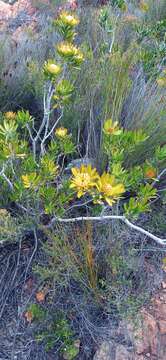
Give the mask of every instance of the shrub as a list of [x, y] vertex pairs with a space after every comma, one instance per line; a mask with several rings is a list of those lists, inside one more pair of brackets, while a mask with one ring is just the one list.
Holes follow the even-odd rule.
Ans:
[[[71, 69], [78, 69], [83, 62], [84, 58], [82, 51], [73, 42], [75, 35], [75, 28], [80, 20], [75, 16], [63, 11], [55, 21], [54, 25], [62, 36], [64, 40], [56, 45], [57, 53], [56, 58], [51, 58], [46, 61], [43, 68], [43, 73], [45, 78], [44, 93], [44, 115], [40, 125], [36, 124], [34, 117], [30, 115], [28, 111], [21, 110], [17, 112], [5, 112], [1, 117], [0, 133], [1, 159], [1, 170], [0, 174], [3, 188], [9, 187], [10, 192], [5, 195], [5, 201], [13, 201], [23, 207], [28, 214], [36, 217], [36, 223], [40, 222], [42, 213], [52, 216], [63, 215], [69, 204], [75, 197], [80, 198], [85, 195], [91, 198], [92, 203], [103, 205], [107, 203], [110, 207], [123, 196], [123, 208], [127, 216], [137, 217], [142, 212], [150, 210], [149, 201], [157, 196], [154, 184], [165, 159], [165, 146], [156, 148], [150, 156], [135, 164], [129, 164], [128, 160], [149, 137], [143, 130], [126, 130], [116, 121], [109, 119], [104, 122], [102, 134], [102, 148], [108, 163], [108, 172], [104, 172], [101, 176], [91, 165], [83, 165], [79, 168], [72, 168], [72, 179], [65, 179], [64, 166], [66, 160], [75, 153], [76, 148], [67, 129], [63, 127], [57, 127], [63, 115], [64, 107], [70, 102], [74, 89], [73, 83], [68, 80], [67, 75]], [[122, 110], [122, 100], [126, 95], [126, 82], [130, 83], [129, 76], [129, 68], [133, 59], [133, 50], [129, 50], [121, 55], [116, 50], [111, 56], [110, 62], [111, 66], [111, 83], [115, 85], [111, 91], [113, 100], [112, 105], [112, 113], [115, 119], [119, 117]], [[57, 115], [56, 119], [50, 115], [55, 108]], [[122, 74], [119, 79], [117, 82], [118, 74]], [[124, 77], [124, 89], [122, 83]], [[109, 93], [106, 85], [106, 93]], [[128, 192], [130, 195], [128, 200]]]
[[22, 224], [19, 223], [19, 220], [11, 216], [10, 212], [3, 208], [1, 208], [0, 211], [0, 244], [2, 244], [2, 245], [7, 242], [17, 242], [20, 238], [21, 240], [22, 232]]
[[[34, 84], [32, 92], [40, 98], [43, 84], [43, 116], [34, 117], [34, 112], [24, 109], [8, 109], [0, 114], [0, 206], [4, 208], [0, 212], [0, 222], [3, 238], [18, 237], [19, 226], [16, 219], [25, 214], [25, 226], [33, 228], [36, 242], [26, 270], [26, 276], [38, 245], [38, 235], [42, 239], [44, 252], [33, 270], [41, 276], [40, 288], [45, 287], [48, 291], [48, 296], [41, 290], [35, 299], [43, 304], [32, 303], [24, 314], [27, 321], [34, 326], [37, 342], [42, 341], [48, 351], [57, 346], [60, 355], [67, 359], [72, 359], [78, 355], [78, 343], [76, 338], [85, 328], [91, 341], [96, 336], [103, 335], [103, 323], [124, 316], [134, 316], [141, 304], [145, 302], [151, 290], [144, 294], [144, 286], [148, 279], [143, 251], [148, 252], [146, 245], [144, 250], [140, 247], [141, 233], [164, 246], [165, 241], [134, 223], [138, 220], [142, 223], [145, 213], [149, 214], [154, 203], [158, 200], [165, 202], [165, 190], [158, 193], [158, 184], [165, 172], [166, 150], [164, 129], [165, 69], [159, 69], [158, 75], [147, 79], [140, 54], [142, 50], [142, 40], [136, 44], [132, 29], [132, 41], [120, 40], [125, 27], [123, 11], [119, 10], [123, 2], [114, 2], [114, 12], [110, 15], [110, 8], [97, 10], [91, 9], [85, 10], [83, 23], [89, 26], [85, 35], [85, 40], [80, 47], [76, 39], [75, 29], [79, 22], [79, 17], [66, 11], [60, 12], [52, 25], [61, 40], [55, 44], [56, 52], [52, 52], [41, 66], [31, 61], [28, 66], [32, 74], [32, 81], [41, 74], [39, 82]], [[126, 226], [138, 231], [137, 236], [131, 238]], [[93, 158], [98, 151], [98, 160], [99, 167], [92, 166]], [[5, 208], [14, 209], [11, 216]], [[73, 159], [78, 154], [86, 159]], [[63, 316], [57, 316], [60, 309], [64, 311]], [[159, 118], [160, 123], [156, 126], [155, 121]], [[26, 85], [31, 87], [31, 80]], [[71, 168], [71, 174], [66, 173]], [[7, 229], [10, 225], [12, 232]], [[80, 145], [81, 135], [83, 140]]]

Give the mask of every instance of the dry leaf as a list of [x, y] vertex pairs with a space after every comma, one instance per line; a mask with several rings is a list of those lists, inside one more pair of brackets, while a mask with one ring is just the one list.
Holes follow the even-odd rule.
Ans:
[[46, 296], [45, 292], [41, 291], [40, 291], [36, 293], [36, 299], [38, 302], [42, 302], [45, 301], [45, 296]]
[[33, 288], [33, 284], [34, 282], [32, 278], [29, 278], [26, 283], [25, 286], [25, 290], [26, 290], [30, 292], [31, 292]]
[[24, 315], [26, 319], [29, 323], [31, 323], [33, 319], [33, 315], [31, 311], [27, 311]]

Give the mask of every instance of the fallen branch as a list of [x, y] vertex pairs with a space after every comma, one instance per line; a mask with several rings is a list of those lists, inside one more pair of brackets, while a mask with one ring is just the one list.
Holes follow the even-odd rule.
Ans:
[[49, 224], [48, 223], [47, 227], [51, 227], [55, 222], [66, 223], [73, 223], [83, 221], [99, 221], [110, 220], [114, 219], [119, 220], [126, 224], [129, 227], [147, 236], [152, 239], [159, 244], [164, 246], [165, 244], [166, 246], [166, 239], [161, 239], [160, 237], [156, 236], [143, 228], [132, 223], [124, 216], [112, 215], [107, 215], [105, 216], [100, 216], [94, 217], [90, 216], [84, 217], [66, 218], [61, 218], [57, 217], [53, 218]]

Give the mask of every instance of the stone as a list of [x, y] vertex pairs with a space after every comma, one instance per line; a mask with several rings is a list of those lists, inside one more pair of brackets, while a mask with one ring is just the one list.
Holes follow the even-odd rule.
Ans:
[[166, 290], [166, 282], [163, 281], [161, 284], [162, 289]]
[[115, 360], [134, 360], [134, 359], [131, 353], [127, 350], [125, 346], [121, 345], [118, 345], [116, 349], [116, 353]]
[[[113, 342], [109, 341], [104, 341], [96, 352], [94, 356], [93, 360], [114, 360], [115, 346]], [[124, 358], [123, 360], [125, 360]]]
[[158, 301], [155, 311], [156, 318], [159, 320], [165, 320], [166, 318], [166, 304], [164, 299], [164, 304], [162, 299], [162, 301]]
[[160, 336], [159, 344], [159, 348], [158, 359], [161, 360], [166, 360], [166, 335], [161, 335], [163, 336]]
[[158, 347], [158, 340], [157, 336], [158, 332], [158, 326], [156, 321], [155, 318], [144, 309], [141, 313], [142, 319], [142, 324], [135, 332], [135, 338], [134, 342], [135, 346], [135, 350], [138, 355], [145, 353], [149, 353], [149, 352], [153, 355], [157, 355]]
[[31, 0], [21, 0], [13, 1], [9, 3], [4, 3], [4, 2], [0, 0], [0, 16], [1, 30], [3, 25], [4, 30], [9, 29], [13, 34], [17, 28], [20, 27], [24, 26], [25, 24], [28, 25], [33, 24], [36, 20], [36, 15], [38, 12], [36, 8], [32, 5]]
[[118, 329], [116, 331], [117, 343], [118, 341], [118, 337], [123, 338], [124, 338], [125, 342], [128, 343], [132, 343], [133, 341], [133, 328], [132, 324], [128, 322], [125, 320], [121, 321], [119, 323]]
[[[119, 324], [118, 328], [114, 330], [114, 334], [113, 337], [115, 340], [110, 349], [108, 343], [103, 344], [96, 354], [97, 357], [93, 360], [148, 360], [146, 359], [155, 360], [157, 359], [162, 360], [166, 360], [166, 284], [164, 281], [159, 292], [154, 295], [146, 309], [145, 310], [144, 306], [140, 312], [140, 321], [135, 328], [131, 322], [122, 320]], [[128, 350], [127, 345], [125, 347], [124, 344], [130, 344], [130, 346], [135, 350], [132, 352]], [[120, 339], [124, 341], [123, 345], [119, 343]]]
[[148, 346], [149, 345], [145, 345], [145, 342], [143, 336], [143, 332], [141, 328], [139, 330], [138, 328], [136, 332], [135, 330], [135, 338], [134, 343], [136, 355], [137, 354], [139, 355], [143, 353]]
[[166, 335], [166, 320], [160, 320], [158, 324], [161, 336], [162, 335]]

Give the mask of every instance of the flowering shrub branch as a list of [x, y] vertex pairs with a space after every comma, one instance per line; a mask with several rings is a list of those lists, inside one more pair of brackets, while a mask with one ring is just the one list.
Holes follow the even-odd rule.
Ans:
[[[44, 103], [44, 114], [41, 123], [37, 126], [34, 119], [27, 111], [9, 112], [2, 114], [0, 126], [0, 149], [1, 153], [0, 162], [1, 167], [0, 178], [4, 187], [4, 197], [6, 202], [14, 202], [39, 224], [42, 216], [47, 214], [49, 224], [55, 223], [51, 218], [61, 222], [71, 222], [89, 220], [119, 219], [130, 227], [148, 236], [161, 244], [165, 246], [165, 239], [161, 239], [138, 226], [133, 224], [129, 219], [136, 220], [140, 214], [149, 211], [151, 203], [157, 196], [156, 184], [165, 173], [165, 169], [161, 170], [166, 157], [166, 145], [156, 148], [151, 158], [138, 165], [128, 165], [127, 160], [133, 152], [137, 150], [139, 145], [143, 143], [148, 139], [148, 135], [141, 129], [133, 130], [128, 130], [121, 127], [117, 120], [108, 119], [104, 122], [102, 135], [103, 143], [103, 151], [107, 158], [107, 170], [100, 174], [93, 166], [83, 164], [71, 168], [71, 176], [66, 176], [64, 169], [65, 161], [76, 152], [76, 147], [72, 140], [72, 136], [65, 127], [57, 127], [63, 116], [64, 107], [70, 102], [74, 89], [73, 84], [65, 78], [67, 70], [79, 68], [84, 59], [82, 52], [73, 42], [75, 35], [75, 27], [79, 22], [78, 18], [66, 12], [62, 12], [53, 24], [64, 39], [56, 46], [58, 59], [49, 59], [44, 65], [43, 69], [45, 80], [43, 103]], [[63, 219], [64, 214], [75, 207], [75, 200], [83, 197], [87, 197], [84, 203], [91, 202], [91, 209], [107, 205], [113, 207], [115, 203], [119, 204], [120, 213], [115, 216], [81, 217], [75, 217], [67, 219]], [[57, 119], [53, 120], [50, 116], [55, 108], [58, 114]], [[6, 191], [8, 186], [10, 192]]]

